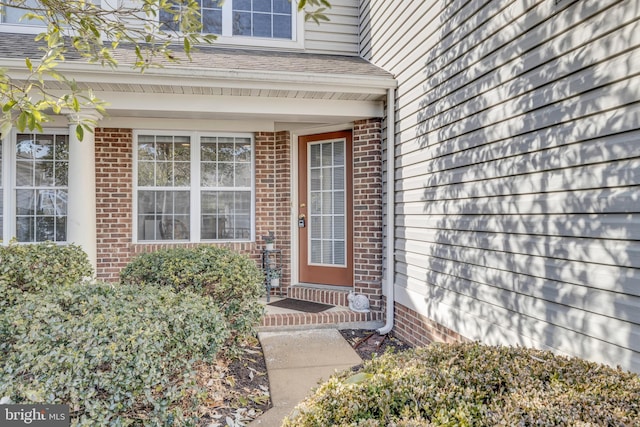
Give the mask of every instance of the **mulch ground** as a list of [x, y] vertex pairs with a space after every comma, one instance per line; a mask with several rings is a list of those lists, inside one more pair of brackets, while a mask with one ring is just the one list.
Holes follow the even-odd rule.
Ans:
[[258, 340], [254, 339], [243, 343], [239, 349], [239, 354], [232, 356], [223, 356], [219, 357], [215, 366], [210, 365], [201, 367], [199, 382], [207, 388], [208, 395], [206, 400], [200, 409], [201, 427], [221, 427], [225, 426], [236, 427], [244, 426], [271, 407], [269, 395], [269, 383], [265, 361], [261, 345]]
[[[204, 365], [199, 368], [199, 382], [208, 389], [208, 396], [200, 411], [201, 418], [200, 427], [238, 427], [246, 425], [272, 406], [269, 397], [269, 382], [263, 353], [259, 341], [256, 339], [245, 342], [240, 348], [240, 353], [238, 357], [220, 357], [214, 365]], [[356, 329], [348, 329], [339, 331], [345, 339], [350, 344], [363, 360], [368, 360], [375, 356], [382, 355], [388, 348], [398, 352], [411, 348], [408, 344], [390, 334], [382, 336], [373, 331]], [[357, 371], [359, 366], [352, 368]]]
[[379, 356], [389, 349], [396, 351], [408, 350], [411, 346], [395, 336], [391, 333], [384, 335], [380, 335], [374, 331], [355, 329], [340, 330], [340, 332], [364, 361], [369, 360], [375, 356]]

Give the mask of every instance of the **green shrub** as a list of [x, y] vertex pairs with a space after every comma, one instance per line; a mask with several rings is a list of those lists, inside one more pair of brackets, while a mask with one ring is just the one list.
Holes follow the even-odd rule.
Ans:
[[306, 427], [315, 426], [405, 426], [623, 426], [640, 425], [640, 376], [580, 359], [555, 356], [549, 352], [520, 348], [484, 346], [476, 343], [450, 345], [437, 344], [396, 354], [387, 354], [365, 363], [359, 373], [343, 372], [321, 385], [314, 394], [299, 405], [285, 421], [284, 426]]
[[234, 337], [253, 333], [258, 325], [263, 314], [263, 307], [259, 302], [259, 297], [264, 293], [263, 274], [254, 261], [227, 248], [212, 246], [200, 246], [196, 248], [174, 248], [138, 255], [120, 272], [121, 282], [125, 284], [140, 283], [162, 286], [168, 286], [177, 291], [187, 290], [211, 297], [220, 308], [230, 326]]
[[7, 246], [0, 246], [0, 284], [15, 289], [26, 292], [37, 292], [55, 286], [62, 286], [80, 282], [83, 278], [93, 276], [92, 267], [85, 252], [79, 247], [75, 245], [59, 245], [49, 242], [34, 244], [20, 244], [13, 242]]
[[0, 315], [0, 397], [7, 396], [15, 403], [39, 402], [70, 405], [73, 424], [88, 425], [187, 425], [193, 423], [195, 409], [201, 400], [200, 391], [195, 384], [194, 363], [212, 360], [228, 335], [222, 316], [211, 300], [189, 292], [176, 293], [168, 289], [130, 285], [125, 286], [96, 283], [53, 288], [39, 294], [25, 293], [16, 304]]

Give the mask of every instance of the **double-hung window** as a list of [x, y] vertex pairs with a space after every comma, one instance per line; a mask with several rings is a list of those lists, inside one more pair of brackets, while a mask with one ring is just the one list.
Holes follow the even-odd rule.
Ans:
[[137, 242], [168, 241], [251, 241], [254, 235], [254, 152], [252, 135], [218, 135], [193, 133], [177, 134], [140, 131], [136, 133], [136, 202]]
[[293, 10], [296, 2], [287, 0], [233, 0], [232, 8], [233, 36], [240, 36], [261, 37], [277, 39], [292, 39], [293, 35], [292, 28], [292, 16], [294, 16]]
[[203, 136], [200, 140], [200, 182], [201, 226], [200, 239], [205, 240], [249, 240], [252, 235], [252, 208], [253, 146], [250, 138], [246, 137], [218, 136]]
[[69, 142], [68, 135], [53, 133], [38, 134], [18, 133], [16, 137], [15, 157], [15, 237], [20, 242], [41, 242], [46, 241], [65, 242], [67, 238], [67, 209]]
[[[200, 21], [202, 25], [201, 33], [221, 35], [222, 33], [222, 9], [223, 3], [216, 0], [197, 0], [200, 11]], [[164, 10], [161, 10], [159, 14], [159, 20], [162, 25], [164, 30], [169, 31], [179, 31], [179, 20], [174, 19], [177, 16]], [[172, 7], [175, 12], [179, 12], [184, 6], [180, 0], [175, 0]]]
[[191, 159], [191, 138], [187, 136], [157, 135], [138, 135], [138, 165], [137, 172], [138, 194], [138, 240], [190, 240], [190, 189], [191, 175], [190, 171]]
[[[297, 2], [288, 0], [195, 0], [199, 7], [202, 34], [213, 34], [219, 37], [217, 43], [222, 44], [294, 48], [302, 47], [302, 13], [297, 10]], [[30, 20], [23, 18], [27, 10], [14, 7], [0, 7], [0, 31], [16, 31], [30, 33], [41, 32], [46, 24], [39, 20]], [[184, 6], [186, 0], [169, 0], [176, 14], [160, 11], [157, 18], [162, 29], [169, 32], [179, 31], [180, 11]], [[110, 3], [99, 0], [89, 0], [89, 2], [101, 7], [110, 8]], [[25, 0], [25, 7], [33, 8], [37, 6], [34, 0]]]
[[[266, 39], [277, 41], [296, 41], [296, 22], [298, 15], [295, 1], [283, 0], [227, 0], [223, 1], [215, 0], [196, 0], [199, 6], [203, 33], [215, 34], [223, 37], [223, 42], [229, 42], [234, 37], [248, 37]], [[179, 26], [174, 15], [166, 12], [160, 12], [159, 20], [167, 30], [177, 30]], [[174, 8], [177, 12], [181, 7], [181, 0], [175, 0]]]

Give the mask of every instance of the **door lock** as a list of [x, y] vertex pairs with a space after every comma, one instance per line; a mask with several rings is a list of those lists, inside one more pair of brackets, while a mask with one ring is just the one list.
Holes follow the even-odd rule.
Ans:
[[298, 220], [298, 226], [299, 228], [303, 228], [306, 226], [305, 221], [306, 217], [304, 214], [300, 214]]

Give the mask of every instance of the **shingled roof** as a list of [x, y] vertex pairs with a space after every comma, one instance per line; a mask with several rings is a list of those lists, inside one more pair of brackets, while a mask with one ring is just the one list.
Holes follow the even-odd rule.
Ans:
[[[184, 69], [195, 68], [217, 70], [228, 70], [269, 71], [293, 73], [305, 73], [377, 77], [386, 78], [392, 78], [391, 74], [359, 57], [264, 50], [256, 50], [220, 47], [214, 45], [210, 46], [199, 47], [192, 54], [192, 60], [186, 58], [179, 47], [175, 48], [176, 56], [180, 58], [180, 62], [162, 62], [163, 67]], [[2, 33], [0, 39], [0, 63], [2, 58], [11, 59], [22, 59], [26, 57], [36, 59], [42, 55], [39, 44], [34, 41], [34, 36], [29, 34]], [[132, 46], [123, 45], [114, 55], [120, 64], [131, 64], [136, 60]], [[71, 50], [65, 57], [67, 62], [86, 62]]]

